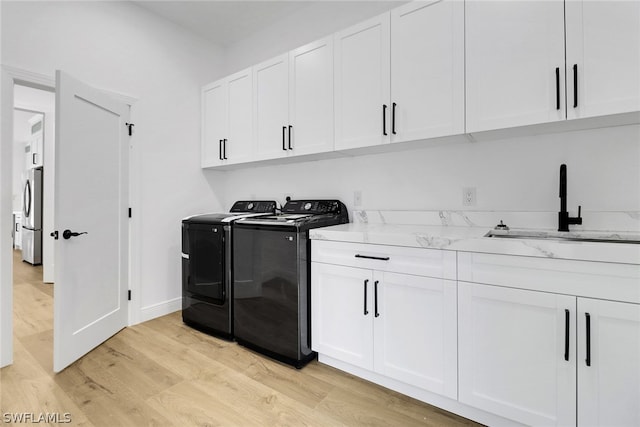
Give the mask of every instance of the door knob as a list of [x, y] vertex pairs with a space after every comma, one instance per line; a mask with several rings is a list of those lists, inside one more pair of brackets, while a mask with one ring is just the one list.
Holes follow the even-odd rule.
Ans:
[[63, 231], [62, 235], [64, 239], [69, 239], [72, 237], [76, 237], [83, 234], [89, 234], [86, 232], [72, 232], [71, 230], [67, 229]]

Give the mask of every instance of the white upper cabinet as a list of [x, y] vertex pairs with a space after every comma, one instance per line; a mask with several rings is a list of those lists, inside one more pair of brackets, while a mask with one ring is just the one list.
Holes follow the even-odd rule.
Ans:
[[578, 298], [578, 426], [640, 426], [640, 305], [594, 299]]
[[254, 88], [255, 147], [255, 156], [256, 160], [270, 159], [285, 156], [288, 149], [289, 119], [288, 111], [289, 99], [289, 54], [284, 54], [255, 66], [253, 70]]
[[564, 120], [565, 112], [564, 2], [559, 0], [543, 1], [476, 1], [465, 1], [466, 73], [466, 129], [468, 133]]
[[289, 154], [298, 155], [332, 151], [334, 146], [333, 86], [333, 37], [328, 37], [291, 51], [289, 55], [289, 123], [292, 127], [291, 139], [287, 141], [287, 147]]
[[386, 13], [335, 34], [334, 38], [335, 58], [334, 72], [335, 86], [334, 112], [335, 116], [335, 149], [339, 150], [384, 144], [390, 141], [391, 128], [390, 117], [390, 14]]
[[253, 152], [252, 97], [253, 97], [252, 88], [253, 87], [251, 69], [246, 69], [227, 78], [227, 132], [223, 141], [223, 154], [227, 163], [239, 163], [251, 160]]
[[391, 142], [399, 142], [464, 133], [464, 3], [460, 1], [447, 1], [417, 2], [410, 3], [391, 10]]
[[227, 117], [226, 94], [227, 89], [226, 78], [203, 87], [202, 92], [202, 104], [201, 157], [202, 167], [207, 167], [219, 165], [223, 163], [222, 145], [227, 131]]
[[636, 111], [640, 111], [640, 1], [566, 1], [566, 32], [567, 118], [581, 118]]
[[252, 159], [253, 136], [252, 115], [252, 84], [251, 69], [247, 69], [204, 87], [202, 91], [202, 167], [206, 167], [245, 162]]
[[29, 147], [27, 151], [25, 148], [25, 162], [26, 169], [29, 169], [43, 166], [44, 150], [44, 117], [42, 114], [38, 114], [29, 119], [28, 121], [30, 129], [30, 137], [29, 142], [26, 147]]

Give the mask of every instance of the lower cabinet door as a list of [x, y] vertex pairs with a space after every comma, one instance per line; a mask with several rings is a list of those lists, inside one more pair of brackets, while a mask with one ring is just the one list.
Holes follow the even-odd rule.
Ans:
[[373, 370], [373, 320], [374, 312], [372, 304], [373, 285], [372, 274], [370, 270], [312, 262], [312, 291], [312, 350], [322, 354], [366, 369]]
[[459, 337], [459, 401], [464, 403], [527, 425], [576, 425], [576, 298], [569, 296], [460, 282], [458, 286]]
[[584, 298], [578, 298], [578, 426], [640, 426], [640, 305]]
[[387, 376], [432, 392], [444, 395], [457, 400], [457, 328], [456, 285], [455, 281], [392, 273], [375, 272], [373, 285], [374, 295], [374, 350], [375, 370]]

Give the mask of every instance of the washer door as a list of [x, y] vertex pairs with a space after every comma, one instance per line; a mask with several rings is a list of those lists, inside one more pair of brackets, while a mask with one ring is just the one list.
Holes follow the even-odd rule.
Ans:
[[227, 295], [225, 290], [224, 247], [224, 231], [222, 225], [202, 224], [191, 224], [189, 228], [189, 273], [186, 286], [188, 291], [194, 294], [198, 298], [216, 304], [223, 305]]

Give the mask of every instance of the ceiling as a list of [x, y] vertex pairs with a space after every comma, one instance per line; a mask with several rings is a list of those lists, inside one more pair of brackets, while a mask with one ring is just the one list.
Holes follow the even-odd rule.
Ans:
[[222, 47], [227, 47], [238, 41], [248, 37], [254, 33], [271, 25], [288, 15], [321, 3], [329, 4], [331, 2], [314, 0], [302, 1], [275, 1], [271, 0], [253, 1], [238, 0], [232, 1], [208, 0], [158, 1], [138, 0], [132, 2], [145, 9], [161, 16], [181, 26]]

